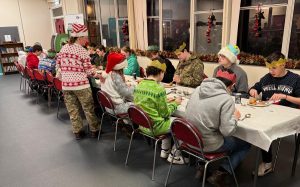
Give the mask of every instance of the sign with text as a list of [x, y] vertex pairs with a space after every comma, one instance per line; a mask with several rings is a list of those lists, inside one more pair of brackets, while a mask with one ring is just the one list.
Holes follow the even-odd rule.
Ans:
[[79, 24], [84, 24], [84, 19], [83, 14], [73, 14], [69, 15], [66, 15], [64, 18], [65, 27], [65, 31], [69, 32], [70, 31], [72, 30], [72, 24], [76, 23]]

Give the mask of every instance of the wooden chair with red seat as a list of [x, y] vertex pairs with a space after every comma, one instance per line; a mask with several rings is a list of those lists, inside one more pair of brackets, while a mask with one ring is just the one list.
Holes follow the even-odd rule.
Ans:
[[29, 68], [26, 66], [25, 69], [25, 71], [27, 75], [28, 90], [28, 94], [30, 90], [29, 88], [31, 88], [32, 92], [33, 91], [36, 89], [37, 85], [35, 78], [33, 74], [33, 70]]
[[38, 102], [38, 98], [39, 100], [38, 94], [40, 93], [42, 96], [45, 92], [46, 93], [47, 88], [47, 84], [46, 79], [43, 73], [36, 69], [34, 69], [33, 72], [34, 77], [37, 83], [37, 104]]
[[149, 129], [152, 133], [152, 135], [147, 134], [138, 129], [134, 129], [134, 131], [132, 132], [130, 140], [127, 154], [125, 164], [126, 167], [128, 163], [128, 160], [131, 148], [132, 140], [135, 133], [138, 133], [150, 138], [154, 140], [155, 141], [154, 154], [153, 163], [152, 176], [152, 180], [154, 180], [155, 174], [156, 156], [157, 150], [157, 146], [158, 142], [168, 137], [168, 134], [157, 135], [157, 137], [154, 133], [153, 128], [153, 122], [146, 112], [144, 112], [140, 107], [133, 105], [129, 107], [128, 111], [129, 117], [133, 124]]
[[20, 91], [22, 88], [21, 84], [22, 86], [22, 82], [25, 90], [26, 92], [26, 83], [27, 75], [25, 71], [25, 67], [21, 64], [18, 63], [18, 65], [19, 71], [21, 75], [20, 86]]
[[61, 80], [57, 79], [59, 78], [53, 78], [53, 83], [55, 90], [56, 88], [57, 98], [57, 119], [59, 119], [59, 113], [60, 105], [61, 101], [63, 101], [62, 84]]
[[[236, 185], [237, 187], [238, 185], [237, 180], [229, 158], [225, 152], [221, 153], [204, 153], [203, 148], [203, 142], [202, 137], [200, 132], [194, 125], [184, 119], [178, 118], [172, 122], [171, 127], [171, 132], [176, 148], [175, 153], [176, 155], [176, 151], [179, 151], [184, 152], [192, 156], [196, 157], [200, 161], [205, 163], [204, 173], [203, 176], [202, 187], [204, 187], [205, 183], [207, 168], [209, 164], [218, 160], [225, 159], [227, 159], [231, 168], [232, 172]], [[169, 169], [165, 182], [165, 186], [167, 186], [168, 179], [172, 168], [173, 159], [170, 163], [170, 165]]]
[[[101, 120], [99, 128], [98, 141], [100, 138], [102, 125], [104, 116], [107, 115], [115, 119], [116, 119], [115, 125], [115, 129], [114, 146], [114, 151], [116, 151], [116, 144], [118, 128], [119, 121], [124, 119], [128, 119], [128, 113], [116, 114], [114, 105], [109, 95], [105, 92], [101, 90], [100, 89], [97, 93], [97, 98], [103, 112], [101, 118]], [[111, 111], [108, 111], [109, 110]]]

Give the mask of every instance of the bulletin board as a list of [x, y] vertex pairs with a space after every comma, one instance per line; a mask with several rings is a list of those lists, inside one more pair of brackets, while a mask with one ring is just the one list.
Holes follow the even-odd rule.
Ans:
[[20, 42], [19, 31], [18, 33], [18, 28], [17, 26], [13, 26], [11, 27], [0, 27], [0, 43], [3, 43], [5, 41], [4, 38], [5, 35], [11, 35], [11, 40], [14, 42]]

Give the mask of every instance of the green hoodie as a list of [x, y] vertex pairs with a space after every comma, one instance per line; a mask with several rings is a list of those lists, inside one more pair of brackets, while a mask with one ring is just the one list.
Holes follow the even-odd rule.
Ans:
[[128, 67], [124, 69], [124, 73], [125, 75], [129, 75], [132, 76], [134, 72], [135, 74], [136, 72], [136, 76], [139, 77], [140, 75], [140, 69], [139, 65], [137, 61], [137, 58], [135, 54], [131, 54], [127, 59], [128, 65]]
[[[165, 88], [154, 80], [147, 80], [147, 79], [140, 82], [137, 86], [134, 91], [134, 104], [142, 108], [149, 116], [153, 122], [153, 130], [155, 135], [165, 134], [170, 131], [170, 127], [171, 123], [170, 118], [171, 114], [176, 110], [178, 105], [175, 102], [167, 103], [167, 100]], [[145, 128], [139, 127], [145, 133], [152, 135], [151, 131]]]

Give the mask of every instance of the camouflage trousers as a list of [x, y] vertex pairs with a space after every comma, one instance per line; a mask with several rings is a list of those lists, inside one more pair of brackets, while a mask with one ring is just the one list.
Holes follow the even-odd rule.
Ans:
[[83, 122], [80, 113], [81, 106], [83, 110], [89, 125], [91, 131], [97, 131], [99, 126], [99, 122], [98, 119], [95, 114], [94, 107], [94, 103], [92, 95], [92, 92], [90, 88], [85, 88], [87, 89], [80, 90], [76, 90], [72, 91], [68, 90], [63, 91], [64, 95], [64, 99], [68, 112], [70, 116], [70, 121], [71, 119], [73, 133], [77, 133], [81, 130], [83, 126]]

